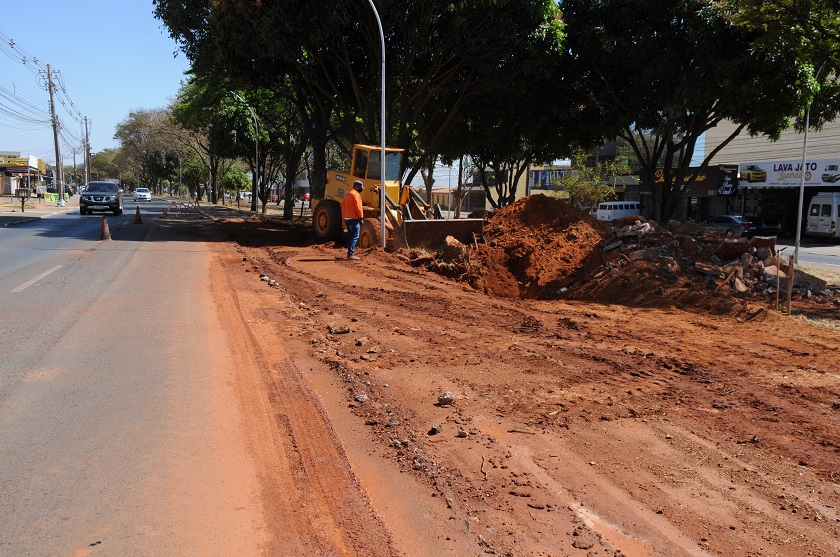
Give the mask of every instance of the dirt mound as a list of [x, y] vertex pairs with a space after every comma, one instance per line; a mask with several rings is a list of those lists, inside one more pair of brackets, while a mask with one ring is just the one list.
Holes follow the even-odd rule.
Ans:
[[[725, 239], [691, 223], [673, 223], [670, 231], [640, 217], [625, 219], [610, 226], [560, 200], [536, 194], [488, 214], [484, 230], [484, 243], [454, 249], [451, 244], [435, 256], [411, 254], [409, 261], [449, 277], [465, 282], [492, 296], [531, 299], [575, 299], [649, 307], [672, 306], [755, 318], [775, 299], [779, 275], [785, 288], [786, 273], [777, 269], [774, 238]], [[825, 292], [826, 282], [796, 271], [794, 298], [805, 299], [816, 293], [831, 299], [837, 293]]]
[[535, 195], [520, 200], [489, 215], [484, 231], [484, 243], [474, 247], [469, 256], [474, 268], [470, 277], [473, 285], [491, 295], [506, 297], [535, 298], [550, 297], [586, 270], [591, 259], [599, 257], [601, 241], [610, 233], [610, 229], [584, 212], [556, 199], [541, 195]]

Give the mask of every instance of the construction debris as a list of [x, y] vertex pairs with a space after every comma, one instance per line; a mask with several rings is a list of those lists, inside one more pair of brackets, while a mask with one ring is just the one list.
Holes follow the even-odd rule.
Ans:
[[[484, 228], [484, 243], [468, 246], [453, 240], [437, 253], [413, 252], [400, 254], [404, 260], [451, 278], [464, 282], [493, 296], [538, 299], [583, 299], [608, 303], [661, 304], [665, 301], [679, 307], [698, 307], [720, 312], [743, 311], [752, 314], [745, 306], [747, 302], [771, 301], [780, 285], [786, 292], [788, 258], [777, 254], [774, 237], [724, 238], [691, 222], [679, 223], [671, 220], [665, 228], [639, 217], [630, 217], [609, 226], [560, 200], [537, 194], [490, 213]], [[837, 297], [838, 291], [827, 290], [825, 282], [796, 268], [792, 295], [799, 298], [814, 295]]]

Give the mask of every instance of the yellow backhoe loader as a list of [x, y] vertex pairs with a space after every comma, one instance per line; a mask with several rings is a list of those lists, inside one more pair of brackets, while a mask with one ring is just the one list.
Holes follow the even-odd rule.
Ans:
[[[443, 245], [447, 236], [452, 236], [463, 243], [471, 243], [482, 234], [483, 219], [443, 219], [439, 207], [428, 204], [409, 186], [402, 184], [400, 179], [401, 161], [404, 149], [386, 148], [385, 159], [385, 206], [386, 247], [392, 250], [402, 248], [420, 248], [433, 250]], [[358, 247], [365, 249], [381, 245], [380, 202], [380, 188], [383, 184], [381, 177], [381, 147], [368, 145], [355, 144], [350, 172], [329, 170], [326, 179], [324, 199], [314, 200], [313, 224], [316, 235], [320, 240], [339, 240], [345, 228], [341, 213], [341, 201], [356, 179], [364, 183], [362, 194], [364, 219], [361, 224]]]

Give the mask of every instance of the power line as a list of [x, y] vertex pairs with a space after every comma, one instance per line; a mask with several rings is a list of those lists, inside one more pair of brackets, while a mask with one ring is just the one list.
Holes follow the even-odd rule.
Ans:
[[26, 102], [35, 105], [42, 103], [44, 103], [44, 96], [39, 92], [34, 92], [9, 78], [1, 74], [0, 75], [0, 86], [10, 91], [12, 95], [20, 98]]
[[[71, 144], [81, 143], [79, 137], [68, 131], [61, 118], [57, 115], [53, 116], [49, 111], [38, 107], [41, 101], [19, 95], [13, 81], [8, 81], [12, 86], [0, 84], [0, 116], [5, 116], [20, 122], [32, 124], [49, 124], [55, 118], [59, 133], [64, 143]], [[49, 89], [45, 77], [48, 66], [26, 51], [12, 38], [0, 31], [0, 52], [12, 60], [21, 64], [36, 75], [36, 82], [40, 88]], [[63, 77], [58, 70], [53, 70], [53, 94], [63, 108], [65, 113], [79, 124], [83, 122], [83, 116], [73, 102], [68, 93]]]
[[25, 99], [14, 94], [14, 92], [0, 84], [0, 100], [5, 100], [8, 104], [5, 105], [7, 109], [14, 112], [21, 117], [26, 117], [33, 120], [38, 120], [49, 119], [49, 114], [47, 110], [29, 102]]
[[40, 61], [35, 57], [25, 51], [10, 37], [0, 31], [0, 51], [11, 59], [21, 63], [31, 71], [37, 74], [38, 72], [46, 69], [45, 64]]

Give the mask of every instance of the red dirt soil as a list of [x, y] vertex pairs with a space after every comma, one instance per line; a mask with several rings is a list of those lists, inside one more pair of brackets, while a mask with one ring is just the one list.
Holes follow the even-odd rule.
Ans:
[[[485, 242], [461, 249], [462, 257], [430, 265], [461, 281], [406, 264], [418, 254], [361, 253], [361, 262], [345, 261], [342, 246], [313, 244], [308, 229], [271, 221], [226, 220], [219, 224], [238, 242], [237, 251], [219, 250], [212, 278], [231, 326], [230, 343], [257, 347], [258, 362], [242, 350], [242, 404], [257, 398], [274, 424], [249, 424], [254, 451], [266, 471], [264, 492], [279, 530], [297, 511], [303, 519], [291, 521], [294, 539], [309, 531], [317, 543], [296, 542], [291, 552], [281, 540], [266, 554], [392, 555], [745, 556], [831, 556], [840, 554], [840, 343], [835, 298], [830, 295], [794, 296], [794, 316], [776, 314], [762, 275], [745, 274], [749, 292], [735, 292], [730, 281], [698, 274], [684, 252], [713, 253], [703, 240], [658, 230], [627, 240], [621, 248], [604, 249], [615, 241], [615, 231], [561, 202], [536, 195], [495, 213], [486, 224]], [[312, 497], [276, 480], [269, 470], [299, 461], [303, 478], [320, 486]], [[801, 316], [805, 311], [824, 317], [821, 326]], [[327, 514], [307, 530], [305, 517], [318, 517], [323, 508]], [[439, 404], [439, 394], [449, 391], [454, 403]], [[295, 450], [278, 451], [286, 437]], [[264, 431], [274, 432], [265, 446]]]

